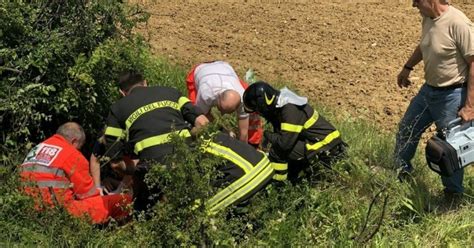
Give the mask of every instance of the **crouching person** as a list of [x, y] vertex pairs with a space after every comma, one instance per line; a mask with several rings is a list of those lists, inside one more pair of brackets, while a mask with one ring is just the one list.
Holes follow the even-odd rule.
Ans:
[[92, 178], [89, 172], [89, 163], [79, 150], [85, 142], [85, 135], [83, 129], [79, 124], [72, 122], [68, 122], [59, 127], [56, 134], [49, 138], [32, 149], [29, 153], [19, 169], [24, 191], [35, 199], [35, 205], [38, 210], [48, 207], [59, 206], [64, 207], [72, 216], [89, 218], [93, 223], [98, 224], [106, 223], [112, 218], [119, 220], [126, 218], [129, 215], [128, 206], [131, 202], [131, 197], [127, 195], [113, 195], [101, 196], [100, 191], [95, 186]]
[[340, 132], [330, 123], [315, 110], [310, 106], [306, 97], [302, 97], [286, 88], [279, 90], [275, 89], [267, 83], [261, 81], [250, 85], [245, 91], [243, 97], [244, 105], [246, 112], [257, 112], [273, 125], [273, 131], [264, 131], [264, 143], [269, 143], [271, 146], [269, 154], [270, 159], [273, 163], [276, 173], [274, 179], [283, 181], [288, 178], [292, 181], [296, 180], [301, 171], [314, 169], [311, 166], [316, 162], [321, 163], [328, 167], [335, 161], [344, 156], [346, 144], [342, 140]]
[[201, 152], [222, 158], [225, 162], [219, 166], [218, 170], [222, 175], [213, 182], [213, 186], [218, 188], [217, 193], [207, 201], [206, 207], [211, 214], [219, 211], [231, 205], [236, 205], [247, 200], [260, 190], [264, 188], [272, 179], [274, 171], [270, 162], [266, 155], [262, 152], [258, 151], [252, 146], [239, 140], [233, 138], [227, 134], [223, 133], [218, 133], [209, 142], [205, 142], [202, 146]]

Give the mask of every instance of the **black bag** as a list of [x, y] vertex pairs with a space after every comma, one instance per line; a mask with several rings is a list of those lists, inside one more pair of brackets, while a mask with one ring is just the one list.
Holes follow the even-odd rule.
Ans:
[[425, 152], [428, 165], [432, 170], [443, 176], [449, 177], [457, 170], [459, 169], [459, 163], [457, 153], [455, 149], [445, 140], [435, 135], [430, 139], [428, 141]]

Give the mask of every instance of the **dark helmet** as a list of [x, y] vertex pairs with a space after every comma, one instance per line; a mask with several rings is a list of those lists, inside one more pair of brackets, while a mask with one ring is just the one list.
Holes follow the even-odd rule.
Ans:
[[246, 112], [257, 112], [261, 114], [265, 115], [269, 114], [276, 109], [276, 105], [280, 92], [272, 87], [267, 83], [262, 81], [258, 81], [250, 85], [245, 91], [243, 97], [244, 107]]

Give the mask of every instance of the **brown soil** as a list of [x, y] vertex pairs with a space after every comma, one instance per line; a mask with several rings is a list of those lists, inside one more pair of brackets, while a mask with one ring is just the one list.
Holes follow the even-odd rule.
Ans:
[[[253, 1], [249, 0], [219, 1], [214, 0], [196, 1], [173, 0], [145, 3], [146, 9], [153, 14], [147, 26], [147, 37], [150, 39], [154, 53], [166, 56], [175, 63], [188, 66], [204, 61], [215, 60], [225, 60], [230, 62], [242, 77], [248, 68], [253, 68], [258, 78], [271, 82], [283, 81], [292, 83], [298, 88], [300, 93], [313, 99], [318, 106], [328, 106], [337, 111], [339, 116], [348, 116], [373, 120], [385, 130], [394, 130], [397, 123], [403, 114], [411, 98], [417, 91], [423, 82], [422, 65], [418, 66], [412, 74], [413, 86], [407, 89], [399, 89], [396, 84], [396, 76], [416, 45], [420, 34], [420, 16], [417, 9], [411, 8], [411, 1], [342, 0], [338, 1], [286, 1], [269, 0]], [[462, 3], [455, 0], [454, 5], [464, 11], [470, 18], [474, 19], [474, 3]]]

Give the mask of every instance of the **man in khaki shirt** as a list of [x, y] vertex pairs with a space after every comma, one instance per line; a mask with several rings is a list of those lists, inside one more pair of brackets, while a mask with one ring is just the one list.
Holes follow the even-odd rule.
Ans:
[[[422, 17], [422, 33], [420, 41], [410, 58], [406, 62], [398, 76], [397, 81], [399, 87], [408, 87], [411, 83], [408, 77], [414, 66], [423, 60], [425, 75], [425, 83], [421, 88], [419, 92], [412, 100], [404, 116], [400, 122], [396, 140], [395, 155], [396, 161], [402, 169], [399, 178], [412, 172], [413, 168], [410, 162], [414, 156], [421, 134], [434, 122], [439, 130], [445, 128], [449, 122], [460, 116], [463, 121], [469, 121], [474, 119], [474, 26], [464, 13], [449, 4], [447, 0], [413, 0], [413, 7], [417, 7]], [[463, 170], [459, 170], [450, 177], [441, 176], [444, 187], [444, 191], [447, 196], [455, 194], [462, 195], [464, 189], [462, 184], [463, 178]]]

